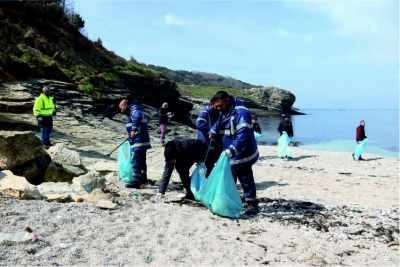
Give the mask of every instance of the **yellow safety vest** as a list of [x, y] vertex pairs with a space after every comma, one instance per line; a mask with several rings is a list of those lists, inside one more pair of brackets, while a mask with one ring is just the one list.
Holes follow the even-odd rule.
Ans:
[[55, 110], [55, 106], [53, 100], [53, 98], [55, 97], [51, 96], [48, 97], [44, 94], [42, 92], [38, 98], [36, 98], [35, 103], [33, 109], [33, 114], [36, 116], [40, 115], [43, 116], [52, 116], [52, 115]]

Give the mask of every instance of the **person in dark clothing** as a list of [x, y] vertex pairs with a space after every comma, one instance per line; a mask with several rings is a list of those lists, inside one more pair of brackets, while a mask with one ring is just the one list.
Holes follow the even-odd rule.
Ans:
[[252, 119], [253, 129], [254, 131], [260, 134], [262, 134], [261, 128], [260, 127], [257, 121], [257, 117], [252, 116], [254, 117]]
[[174, 169], [178, 172], [183, 185], [187, 192], [186, 197], [188, 199], [195, 200], [190, 188], [191, 177], [189, 175], [189, 171], [193, 164], [197, 163], [202, 166], [204, 166], [204, 162], [208, 148], [205, 142], [201, 140], [193, 139], [174, 139], [174, 140], [167, 142], [164, 149], [165, 165], [164, 170], [157, 194], [155, 198], [156, 200], [161, 198], [165, 193], [171, 176]]
[[167, 131], [168, 119], [171, 114], [171, 112], [168, 112], [168, 103], [164, 102], [162, 105], [162, 106], [158, 111], [159, 121], [160, 129], [161, 133], [160, 140], [161, 145], [165, 145], [165, 138]]
[[198, 139], [204, 141], [210, 148], [205, 164], [207, 169], [206, 177], [208, 177], [212, 170], [219, 157], [222, 152], [222, 146], [220, 138], [215, 138], [215, 140], [211, 140], [208, 138], [209, 132], [211, 128], [218, 119], [220, 114], [217, 108], [215, 107], [213, 98], [211, 99], [209, 105], [207, 106], [200, 112], [196, 121], [196, 128], [198, 131]]
[[114, 119], [112, 118], [119, 113], [120, 113], [120, 112], [116, 105], [115, 104], [111, 104], [113, 105], [108, 106], [103, 117], [104, 118], [106, 117], [110, 119]]
[[[356, 129], [356, 140], [357, 144], [360, 144], [363, 140], [367, 138], [367, 136], [365, 134], [365, 122], [363, 119], [360, 123], [360, 124]], [[360, 155], [358, 159], [359, 160], [364, 160]], [[354, 159], [354, 152], [352, 155]]]
[[282, 136], [283, 131], [287, 131], [286, 132], [291, 139], [294, 135], [293, 131], [292, 122], [290, 120], [290, 115], [285, 115], [284, 118], [285, 119], [281, 121], [278, 127], [278, 131]]

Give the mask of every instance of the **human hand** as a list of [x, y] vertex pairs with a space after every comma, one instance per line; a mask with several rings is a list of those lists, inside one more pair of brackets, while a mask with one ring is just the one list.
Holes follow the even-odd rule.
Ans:
[[169, 112], [168, 111], [167, 115], [171, 115], [173, 113]]
[[137, 131], [132, 131], [130, 135], [131, 138], [135, 137], [138, 133]]
[[43, 119], [42, 116], [37, 116], [37, 120], [40, 121], [44, 120]]
[[53, 111], [52, 116], [56, 116], [56, 111]]
[[231, 157], [233, 156], [230, 150], [228, 149], [226, 149], [225, 152], [226, 156], [230, 158]]

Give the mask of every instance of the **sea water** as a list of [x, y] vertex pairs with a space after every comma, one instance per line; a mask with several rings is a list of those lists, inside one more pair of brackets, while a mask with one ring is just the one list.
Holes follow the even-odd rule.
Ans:
[[[370, 140], [364, 151], [366, 153], [395, 157], [399, 157], [399, 110], [388, 109], [386, 110], [361, 109], [301, 109], [300, 111], [308, 115], [292, 115], [291, 119], [294, 131], [294, 137], [291, 141], [300, 142], [299, 146], [305, 148], [324, 150], [348, 152], [354, 152], [356, 145], [356, 129], [359, 125], [361, 120], [366, 120], [365, 131], [366, 135]], [[280, 114], [266, 117], [259, 117], [258, 121], [264, 135], [256, 141], [270, 145], [278, 140], [279, 134], [277, 130], [279, 123], [283, 118]]]

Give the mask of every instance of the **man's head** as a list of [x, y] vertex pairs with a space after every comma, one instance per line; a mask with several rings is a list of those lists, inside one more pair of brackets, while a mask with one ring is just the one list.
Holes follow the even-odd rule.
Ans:
[[252, 123], [257, 123], [257, 117], [253, 116], [252, 119]]
[[218, 111], [218, 109], [215, 105], [215, 102], [214, 97], [210, 99], [209, 106], [213, 111]]
[[179, 154], [180, 147], [176, 146], [172, 144], [171, 145], [167, 144], [164, 150], [164, 154], [165, 160], [171, 164], [176, 164]]
[[117, 105], [113, 104], [112, 103], [111, 108], [115, 109], [117, 107], [115, 106]]
[[361, 126], [365, 126], [365, 121], [363, 120], [361, 120], [360, 124]]
[[284, 117], [285, 122], [286, 121], [289, 121], [290, 119], [290, 115], [286, 114]]
[[165, 102], [162, 104], [162, 108], [167, 109], [169, 105], [167, 104], [169, 103]]
[[119, 107], [121, 111], [121, 113], [124, 113], [127, 109], [129, 105], [129, 101], [125, 99], [121, 101], [119, 105]]
[[44, 95], [49, 96], [51, 91], [50, 92], [50, 88], [46, 86], [45, 87], [44, 86], [42, 90], [43, 94], [46, 94]]
[[228, 93], [224, 91], [218, 91], [214, 96], [213, 98], [215, 102], [215, 104], [214, 104], [217, 109], [223, 113], [227, 113], [228, 112], [230, 107], [231, 101], [230, 97]]

